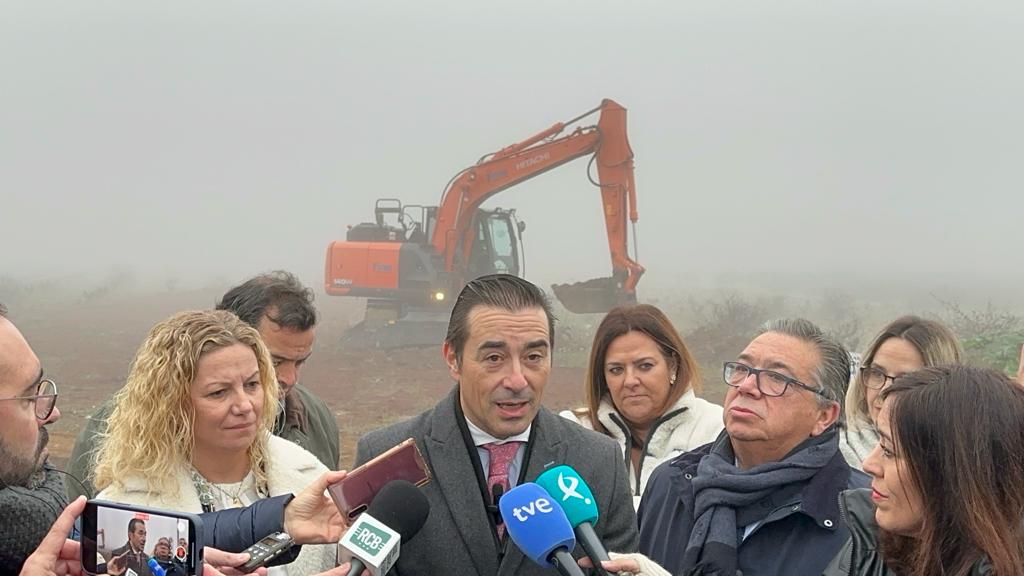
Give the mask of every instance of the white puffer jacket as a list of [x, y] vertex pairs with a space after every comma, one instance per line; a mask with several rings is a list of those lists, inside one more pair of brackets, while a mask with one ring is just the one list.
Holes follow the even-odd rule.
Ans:
[[[267, 470], [268, 488], [271, 496], [300, 492], [328, 469], [313, 455], [296, 444], [271, 434], [268, 441]], [[97, 497], [104, 500], [192, 513], [202, 513], [202, 507], [188, 468], [183, 466], [176, 474], [178, 485], [177, 494], [148, 494], [148, 481], [137, 476], [128, 476], [121, 479], [122, 485], [114, 484], [104, 489]], [[306, 576], [328, 570], [336, 565], [337, 545], [304, 545], [295, 561], [282, 567], [289, 576]]]
[[[685, 393], [662, 417], [651, 426], [639, 470], [633, 470], [630, 455], [630, 434], [624, 418], [619, 414], [608, 396], [604, 397], [598, 409], [598, 419], [621, 447], [630, 479], [635, 509], [638, 505], [651, 473], [658, 465], [678, 455], [713, 441], [724, 427], [722, 407], [695, 396], [691, 389]], [[590, 429], [594, 428], [587, 415], [579, 416], [571, 411], [565, 410], [559, 415]]]

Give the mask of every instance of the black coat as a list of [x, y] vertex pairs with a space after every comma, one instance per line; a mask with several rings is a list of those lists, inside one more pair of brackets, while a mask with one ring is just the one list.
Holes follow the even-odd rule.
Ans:
[[[850, 468], [838, 450], [834, 457], [809, 480], [782, 487], [760, 503], [737, 511], [737, 526], [744, 526], [759, 521], [763, 522], [738, 546], [738, 567], [744, 576], [819, 576], [848, 538], [848, 530], [840, 518], [838, 499], [840, 492], [848, 488], [868, 486], [867, 475]], [[652, 473], [638, 511], [640, 527], [640, 551], [673, 574], [683, 574], [680, 567], [694, 521], [693, 512], [685, 503], [694, 501], [692, 481], [701, 459], [709, 453], [713, 444], [708, 444], [662, 464]]]
[[[867, 489], [844, 491], [840, 498], [840, 506], [844, 523], [848, 526], [851, 537], [824, 571], [822, 576], [897, 576], [885, 564], [879, 549], [878, 540], [879, 528], [875, 520], [875, 507], [870, 498], [871, 491]], [[988, 563], [980, 562], [971, 570], [971, 576], [985, 576], [991, 573]]]

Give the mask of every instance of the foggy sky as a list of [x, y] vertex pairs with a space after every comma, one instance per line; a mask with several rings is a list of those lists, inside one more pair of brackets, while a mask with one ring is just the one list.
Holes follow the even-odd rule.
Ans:
[[[616, 2], [535, 0], [516, 2], [120, 2], [0, 2], [0, 274], [51, 277], [129, 269], [155, 277], [239, 279], [259, 271], [286, 267], [319, 286], [327, 242], [344, 238], [345, 226], [371, 220], [374, 198], [397, 197], [408, 203], [435, 204], [449, 178], [477, 158], [613, 98], [629, 109], [629, 135], [636, 157], [641, 262], [649, 269], [642, 288], [705, 285], [764, 274], [805, 280], [840, 277], [847, 288], [903, 281], [940, 284], [956, 278], [986, 290], [1024, 281], [1020, 263], [1024, 134], [1024, 79], [1020, 72], [1024, 6], [1016, 2]], [[487, 206], [515, 207], [524, 221], [528, 277], [543, 282], [580, 280], [610, 272], [597, 189], [588, 183], [584, 158], [496, 196]]]

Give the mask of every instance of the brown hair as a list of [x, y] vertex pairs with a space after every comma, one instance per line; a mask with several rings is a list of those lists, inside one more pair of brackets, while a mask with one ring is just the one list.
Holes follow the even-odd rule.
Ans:
[[880, 395], [884, 403], [888, 401], [895, 452], [906, 461], [910, 485], [917, 489], [923, 504], [921, 533], [911, 537], [882, 532], [882, 550], [886, 563], [899, 573], [914, 576], [966, 576], [977, 562], [987, 560], [996, 576], [1018, 575], [1024, 563], [1024, 447], [1024, 389], [1002, 373], [980, 368], [951, 366], [923, 369], [900, 378]]
[[[865, 352], [861, 360], [861, 366], [871, 365], [880, 347], [891, 338], [900, 338], [911, 344], [921, 356], [925, 367], [954, 364], [960, 363], [963, 355], [960, 345], [952, 330], [940, 322], [911, 315], [906, 315], [892, 321], [877, 334]], [[846, 397], [846, 415], [851, 428], [871, 422], [866, 397], [866, 389], [860, 372], [851, 382]]]
[[697, 364], [678, 332], [662, 311], [653, 305], [642, 304], [616, 307], [606, 315], [596, 331], [592, 345], [585, 383], [586, 406], [575, 411], [578, 416], [588, 416], [594, 429], [604, 434], [608, 432], [598, 419], [598, 409], [603, 397], [609, 393], [604, 367], [607, 350], [614, 340], [632, 331], [640, 332], [651, 338], [659, 347], [662, 354], [676, 373], [676, 382], [672, 386], [663, 410], [673, 405], [689, 390], [700, 391], [700, 376]]

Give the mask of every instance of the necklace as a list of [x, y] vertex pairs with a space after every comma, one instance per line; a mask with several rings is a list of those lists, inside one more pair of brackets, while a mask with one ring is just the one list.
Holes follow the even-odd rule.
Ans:
[[234, 490], [232, 491], [225, 490], [220, 484], [210, 483], [211, 487], [221, 493], [231, 503], [231, 507], [242, 507], [243, 505], [240, 496], [243, 489], [249, 476], [247, 475], [243, 480], [236, 484], [230, 484], [227, 486], [234, 486]]
[[229, 504], [229, 507], [242, 507], [241, 494], [248, 482], [253, 476], [251, 470], [239, 483], [230, 485], [235, 487], [232, 491], [226, 490], [219, 485], [209, 481], [193, 467], [191, 474], [193, 483], [199, 497], [200, 502], [204, 512], [209, 512], [215, 510], [214, 501], [214, 491], [218, 492], [223, 496], [222, 501]]

